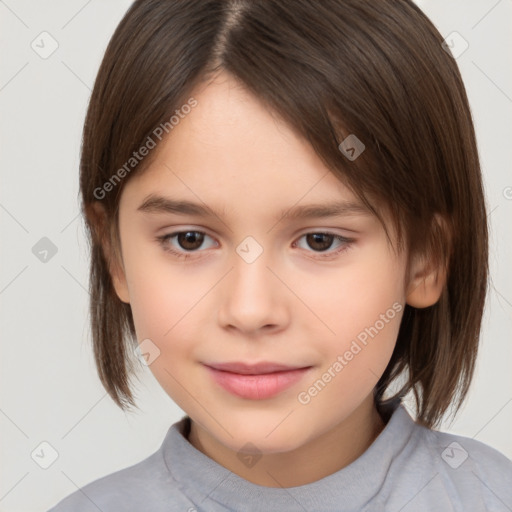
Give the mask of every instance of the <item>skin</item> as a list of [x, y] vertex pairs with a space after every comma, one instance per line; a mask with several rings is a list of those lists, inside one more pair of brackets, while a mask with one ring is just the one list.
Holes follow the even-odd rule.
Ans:
[[[309, 144], [227, 74], [222, 72], [191, 94], [199, 102], [160, 145], [157, 158], [144, 174], [131, 176], [121, 194], [119, 221], [122, 260], [111, 269], [118, 298], [130, 304], [139, 342], [149, 338], [161, 352], [149, 368], [168, 395], [193, 419], [189, 441], [200, 451], [248, 481], [268, 487], [292, 487], [316, 481], [345, 467], [364, 453], [385, 426], [373, 403], [373, 391], [394, 350], [403, 309], [305, 405], [296, 398], [320, 378], [363, 330], [372, 325], [395, 304], [425, 307], [437, 302], [445, 279], [438, 268], [428, 271], [423, 259], [413, 260], [409, 275], [405, 275], [407, 255], [394, 252], [378, 219], [366, 212], [319, 219], [288, 219], [278, 213], [294, 206], [338, 200], [359, 201], [324, 165]], [[270, 399], [252, 400], [235, 396], [214, 383], [203, 363], [263, 360], [311, 368], [300, 382]], [[164, 212], [142, 212], [137, 209], [151, 193], [205, 204], [219, 214], [210, 218]], [[207, 235], [188, 252], [176, 236], [162, 244], [155, 237], [182, 231], [199, 231]], [[235, 251], [248, 235], [254, 238], [264, 252], [250, 264]], [[251, 468], [236, 455], [250, 441], [261, 458]], [[325, 251], [305, 234], [327, 232], [353, 240], [343, 244], [333, 237], [327, 238]], [[185, 260], [164, 250], [165, 245], [190, 256]]]

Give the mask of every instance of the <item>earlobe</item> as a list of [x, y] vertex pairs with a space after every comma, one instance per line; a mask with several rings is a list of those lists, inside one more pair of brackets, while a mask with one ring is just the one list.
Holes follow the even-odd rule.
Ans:
[[93, 227], [95, 235], [95, 243], [99, 243], [102, 249], [103, 254], [108, 264], [109, 271], [116, 294], [121, 301], [125, 303], [130, 303], [126, 276], [124, 270], [118, 261], [119, 259], [111, 243], [111, 238], [108, 232], [108, 223], [106, 219], [106, 214], [103, 206], [99, 202], [95, 202], [87, 207], [87, 216], [90, 223]]
[[439, 300], [446, 282], [446, 273], [444, 266], [441, 268], [436, 268], [429, 272], [421, 271], [417, 272], [409, 285], [406, 296], [406, 303], [411, 306], [417, 308], [425, 308], [433, 305]]
[[[451, 238], [449, 224], [446, 218], [437, 213], [432, 220], [432, 228], [430, 233], [431, 241], [424, 250], [424, 254], [416, 254], [413, 258], [408, 278], [409, 278], [408, 285], [406, 292], [406, 303], [415, 308], [425, 308], [434, 305], [440, 298], [447, 281], [447, 270], [450, 252]], [[435, 257], [426, 257], [426, 254], [436, 254]]]
[[117, 265], [118, 264], [109, 260], [109, 270], [112, 280], [115, 291], [119, 299], [123, 302], [128, 304], [130, 303], [129, 294], [126, 277], [124, 270]]

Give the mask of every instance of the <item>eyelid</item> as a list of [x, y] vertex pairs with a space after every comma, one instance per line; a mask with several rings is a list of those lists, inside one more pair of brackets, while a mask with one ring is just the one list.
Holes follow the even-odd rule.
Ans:
[[[339, 255], [352, 247], [353, 243], [357, 241], [354, 238], [348, 237], [332, 231], [333, 229], [311, 228], [295, 236], [292, 246], [296, 247], [300, 240], [305, 236], [311, 234], [322, 234], [334, 237], [334, 239], [340, 242], [342, 246], [336, 249], [332, 250], [330, 248], [325, 251], [318, 251], [303, 249], [301, 250], [312, 255], [308, 258], [318, 261], [326, 261], [334, 259]], [[190, 232], [199, 233], [213, 239], [218, 247], [218, 241], [203, 228], [195, 228], [186, 227], [179, 228], [171, 232], [156, 236], [157, 240], [165, 252], [172, 254], [178, 258], [185, 259], [194, 258], [206, 250], [202, 250], [188, 251], [175, 249], [167, 245], [168, 241], [183, 233]]]
[[[294, 241], [307, 234], [314, 234], [319, 233], [331, 235], [337, 237], [341, 237], [353, 241], [352, 239], [353, 235], [346, 235], [341, 232], [358, 234], [361, 232], [345, 228], [335, 227], [334, 228], [328, 227], [323, 228], [321, 227], [313, 227], [302, 228], [291, 235]], [[168, 226], [157, 231], [162, 231], [162, 235], [157, 235], [157, 238], [174, 235], [189, 231], [196, 232], [206, 235], [218, 242], [217, 236], [212, 234], [209, 229], [201, 226], [178, 226]]]
[[342, 244], [341, 247], [334, 249], [329, 248], [325, 251], [316, 251], [303, 249], [305, 252], [310, 254], [309, 258], [318, 261], [327, 261], [332, 260], [351, 248], [356, 241], [356, 240], [334, 232], [330, 230], [323, 230], [321, 229], [317, 230], [313, 229], [304, 232], [297, 237], [293, 243], [293, 246], [296, 247], [300, 240], [305, 236], [309, 234], [322, 234], [331, 236]]

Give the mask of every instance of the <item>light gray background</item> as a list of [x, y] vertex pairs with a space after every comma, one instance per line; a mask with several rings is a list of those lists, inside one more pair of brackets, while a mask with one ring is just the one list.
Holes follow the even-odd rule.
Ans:
[[[141, 383], [136, 390], [141, 413], [125, 414], [118, 409], [101, 386], [93, 363], [87, 316], [88, 299], [87, 286], [88, 252], [78, 211], [78, 165], [82, 125], [89, 94], [107, 42], [131, 1], [127, 0], [56, 0], [50, 1], [0, 0], [0, 41], [2, 52], [0, 75], [1, 184], [0, 193], [1, 257], [0, 264], [1, 378], [0, 427], [0, 511], [16, 512], [46, 510], [61, 498], [93, 480], [144, 459], [159, 447], [169, 426], [184, 414], [158, 386], [148, 369], [141, 366]], [[512, 300], [511, 249], [512, 177], [510, 171], [512, 136], [511, 0], [424, 0], [419, 3], [445, 37], [456, 31], [468, 42], [469, 48], [457, 58], [467, 89], [474, 116], [485, 181], [491, 228], [491, 268], [493, 284], [487, 305], [480, 355], [471, 394], [456, 421], [441, 429], [481, 440], [512, 458], [512, 373], [510, 369], [512, 346], [510, 342]], [[46, 30], [59, 43], [56, 51], [44, 60], [30, 46]], [[57, 246], [57, 253], [44, 264], [32, 252], [33, 245], [46, 236]], [[41, 461], [51, 452], [41, 442], [48, 442], [59, 454], [49, 469], [42, 469], [30, 455], [37, 448]]]

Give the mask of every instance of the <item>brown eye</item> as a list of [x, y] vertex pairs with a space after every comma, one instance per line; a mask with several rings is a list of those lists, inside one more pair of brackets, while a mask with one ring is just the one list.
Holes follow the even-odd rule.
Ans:
[[187, 231], [176, 234], [176, 239], [180, 247], [185, 250], [195, 250], [201, 247], [204, 240], [204, 234], [196, 231]]
[[[348, 249], [354, 240], [333, 233], [325, 232], [314, 232], [305, 234], [298, 239], [305, 239], [306, 243], [302, 244], [302, 248], [311, 253], [316, 254], [316, 259], [328, 258], [332, 258]], [[335, 245], [333, 250], [328, 250], [333, 247], [333, 242], [337, 242], [337, 246]], [[295, 242], [294, 245], [301, 246], [300, 242]]]
[[[187, 259], [198, 253], [204, 252], [200, 249], [204, 249], [209, 247], [203, 247], [205, 239], [206, 238], [212, 239], [209, 235], [200, 231], [192, 230], [176, 232], [157, 237], [157, 240], [165, 251], [179, 258]], [[210, 247], [215, 246], [214, 242]]]
[[306, 235], [306, 239], [309, 246], [313, 249], [320, 251], [324, 251], [330, 248], [335, 237], [331, 234], [325, 233], [311, 233]]

